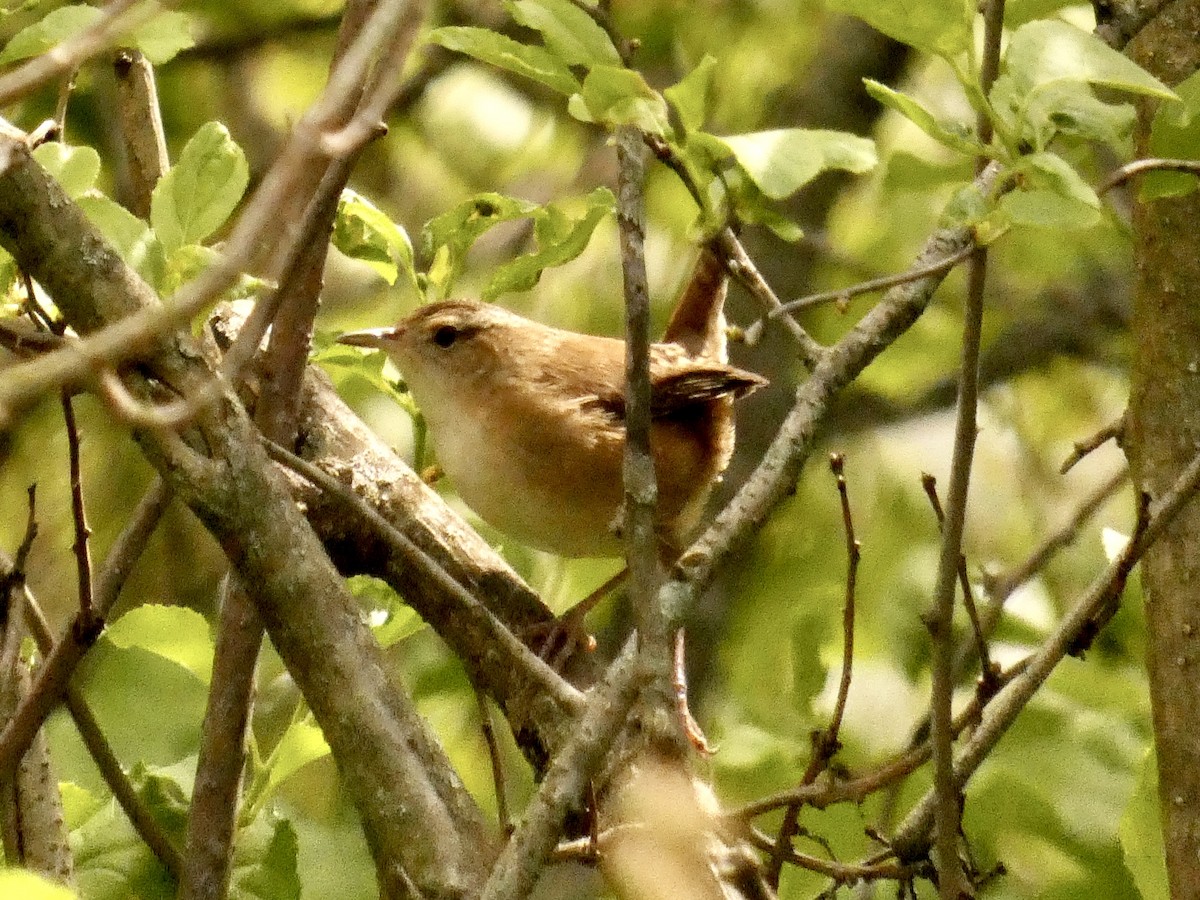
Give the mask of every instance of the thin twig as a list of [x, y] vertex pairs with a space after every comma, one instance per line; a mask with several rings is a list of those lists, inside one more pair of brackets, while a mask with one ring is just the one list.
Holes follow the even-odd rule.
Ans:
[[[843, 615], [843, 647], [842, 668], [834, 709], [827, 727], [812, 734], [812, 755], [801, 781], [802, 786], [811, 785], [828, 766], [830, 760], [841, 747], [839, 734], [851, 684], [854, 648], [855, 599], [858, 567], [861, 555], [861, 546], [856, 539], [844, 470], [844, 456], [834, 452], [830, 457], [830, 467], [835, 477], [840, 500], [847, 551], [847, 571]], [[763, 877], [774, 890], [778, 890], [783, 865], [786, 861], [799, 825], [799, 814], [803, 804], [795, 801], [787, 807], [775, 841], [775, 845]]]
[[499, 825], [505, 834], [511, 833], [512, 823], [508, 803], [503, 761], [496, 732], [486, 697], [482, 690], [474, 686], [472, 690], [475, 697], [480, 721], [480, 728], [487, 748], [492, 773]]
[[842, 303], [853, 297], [883, 290], [932, 275], [948, 272], [971, 255], [973, 248], [965, 248], [960, 252], [920, 268], [915, 268], [904, 272], [867, 280], [845, 288], [813, 293], [797, 299], [783, 303], [778, 309], [768, 314], [765, 319], [774, 319], [785, 313], [792, 313], [801, 311], [830, 302]]
[[1097, 430], [1093, 435], [1074, 443], [1073, 450], [1064, 461], [1060, 468], [1060, 474], [1066, 474], [1082, 459], [1110, 440], [1120, 441], [1125, 431], [1127, 414], [1123, 413], [1119, 418]]
[[86, 621], [94, 612], [92, 568], [90, 541], [91, 530], [88, 524], [83, 493], [80, 451], [80, 438], [72, 398], [64, 389], [60, 396], [68, 444], [70, 484], [73, 522], [75, 535], [72, 548], [76, 560], [80, 616]]
[[[968, 572], [965, 554], [959, 552], [958, 576], [965, 606], [971, 626], [977, 656], [980, 662], [981, 674], [979, 689], [985, 693], [994, 692], [996, 671], [991, 661], [984, 629], [980, 618]], [[923, 488], [935, 513], [940, 531], [944, 528], [945, 514], [937, 492], [936, 478], [932, 474], [923, 473], [921, 479]]]
[[645, 151], [638, 132], [629, 127], [620, 129], [616, 136], [618, 167], [618, 217], [626, 313], [625, 376], [624, 530], [630, 602], [635, 612], [639, 647], [654, 671], [653, 684], [642, 702], [670, 704], [673, 642], [656, 592], [660, 581], [655, 516], [659, 496], [651, 444], [651, 385], [649, 365], [650, 331], [650, 303], [646, 270], [643, 184], [646, 164]]
[[[942, 900], [958, 900], [969, 893], [968, 880], [959, 859], [958, 846], [962, 808], [961, 797], [954, 784], [952, 714], [953, 692], [953, 613], [956, 576], [959, 570], [971, 470], [977, 433], [977, 410], [979, 391], [979, 367], [988, 254], [985, 247], [977, 247], [971, 258], [965, 307], [955, 433], [949, 487], [936, 582], [932, 601], [924, 618], [931, 635], [932, 660], [931, 711], [934, 792], [937, 798], [935, 838], [939, 893]], [[998, 74], [1004, 7], [1004, 0], [989, 0], [982, 7], [984, 23], [983, 57], [980, 68], [980, 83], [985, 96]], [[978, 114], [977, 130], [983, 143], [992, 140], [992, 123], [983, 109]], [[979, 159], [977, 171], [982, 170], [986, 160]]]
[[1139, 174], [1152, 171], [1176, 171], [1200, 175], [1200, 161], [1184, 159], [1160, 158], [1146, 158], [1133, 161], [1117, 168], [1096, 189], [1097, 194], [1102, 195]]

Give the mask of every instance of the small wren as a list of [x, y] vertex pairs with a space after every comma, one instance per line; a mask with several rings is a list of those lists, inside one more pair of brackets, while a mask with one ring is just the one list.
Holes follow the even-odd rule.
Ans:
[[[622, 340], [580, 334], [543, 325], [492, 305], [469, 300], [451, 300], [422, 306], [396, 326], [343, 334], [340, 343], [384, 350], [400, 371], [424, 415], [439, 463], [466, 504], [495, 528], [534, 547], [569, 557], [619, 556], [623, 547], [616, 531], [623, 498], [625, 346]], [[673, 560], [700, 514], [712, 487], [729, 462], [733, 448], [733, 400], [765, 384], [765, 379], [726, 364], [723, 307], [725, 280], [714, 257], [706, 250], [663, 340], [650, 346], [651, 440], [658, 488], [657, 529], [663, 560]]]

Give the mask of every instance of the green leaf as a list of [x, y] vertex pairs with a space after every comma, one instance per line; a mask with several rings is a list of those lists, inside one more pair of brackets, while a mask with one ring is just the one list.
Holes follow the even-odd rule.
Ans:
[[937, 119], [914, 99], [883, 84], [870, 79], [864, 79], [864, 84], [868, 94], [883, 105], [896, 111], [911, 121], [929, 136], [957, 152], [973, 156], [979, 155], [983, 149], [970, 128], [958, 122], [944, 122]]
[[[154, 816], [168, 837], [176, 841], [181, 847], [185, 839], [190, 802], [189, 794], [194, 778], [196, 758], [192, 757], [179, 765], [168, 767], [149, 766], [141, 762], [136, 763], [129, 772], [129, 778], [136, 790], [142, 806]], [[180, 782], [181, 777], [186, 779], [188, 790]]]
[[1012, 35], [1004, 59], [1004, 70], [1013, 80], [1018, 93], [1034, 92], [1056, 81], [1066, 80], [1106, 86], [1133, 93], [1175, 100], [1175, 94], [1165, 85], [1125, 56], [1110, 47], [1096, 36], [1059, 20], [1039, 20], [1023, 25]]
[[119, 757], [142, 760], [155, 765], [173, 764], [197, 751], [199, 726], [204, 714], [207, 687], [200, 678], [174, 661], [139, 647], [119, 648], [105, 635], [83, 661], [79, 674], [93, 710], [104, 726], [106, 735]]
[[490, 301], [505, 293], [528, 290], [537, 283], [544, 269], [564, 264], [578, 257], [586, 247], [597, 225], [615, 209], [615, 198], [609, 189], [602, 187], [594, 190], [586, 199], [583, 215], [571, 216], [555, 204], [547, 207], [545, 216], [538, 218], [535, 225], [536, 250], [511, 261], [498, 269], [483, 292], [483, 299]]
[[195, 42], [192, 17], [184, 12], [168, 10], [158, 13], [153, 19], [133, 31], [132, 42], [153, 65], [161, 65], [171, 60], [180, 52], [193, 46]]
[[234, 853], [229, 894], [230, 900], [296, 900], [300, 897], [301, 885], [297, 872], [298, 844], [296, 831], [288, 821], [271, 816], [260, 816], [250, 825], [238, 831]]
[[108, 626], [105, 633], [109, 641], [121, 648], [140, 647], [174, 662], [196, 675], [205, 685], [209, 681], [213, 657], [213, 646], [206, 620], [198, 612], [184, 607], [147, 604], [133, 609]]
[[583, 83], [581, 91], [570, 98], [567, 108], [571, 115], [582, 121], [603, 123], [610, 126], [632, 125], [652, 134], [665, 135], [669, 130], [667, 107], [664, 98], [649, 86], [638, 71], [613, 66], [597, 65], [590, 70]]
[[730, 136], [719, 138], [733, 153], [741, 167], [765, 195], [776, 200], [789, 196], [824, 171], [834, 169], [860, 173], [871, 169], [878, 162], [872, 140], [841, 132], [822, 130], [786, 129]]
[[565, 63], [545, 48], [522, 44], [508, 37], [484, 28], [461, 26], [447, 26], [433, 30], [430, 36], [431, 40], [449, 50], [462, 53], [499, 68], [538, 82], [569, 96], [580, 90], [580, 83]]
[[[1161, 104], [1152, 123], [1149, 144], [1150, 156], [1166, 158], [1200, 159], [1200, 72], [1196, 72], [1174, 88], [1181, 102]], [[1180, 196], [1195, 190], [1200, 183], [1194, 174], [1161, 171], [1149, 173], [1143, 177], [1139, 197], [1143, 202], [1164, 196]]]
[[889, 2], [874, 0], [829, 0], [828, 7], [862, 19], [879, 31], [901, 42], [946, 58], [952, 57], [966, 50], [972, 35], [974, 5], [957, 0], [893, 0]]
[[[425, 623], [415, 611], [385, 582], [370, 576], [358, 575], [347, 579], [347, 586], [362, 608], [366, 620], [381, 647], [389, 647], [426, 627]], [[407, 412], [415, 418], [419, 415], [410, 394], [404, 394], [403, 404]], [[393, 396], [396, 392], [395, 387], [391, 386], [385, 391]]]
[[1100, 200], [1094, 191], [1069, 164], [1056, 155], [1042, 152], [1030, 154], [1022, 158], [1014, 170], [1020, 188], [1001, 197], [998, 206], [1000, 217], [997, 222], [1057, 229], [1085, 229], [1096, 225], [1102, 217]]
[[335, 343], [321, 348], [310, 357], [312, 361], [329, 370], [338, 370], [363, 379], [377, 390], [382, 392], [399, 404], [411, 414], [416, 414], [416, 407], [412, 398], [403, 387], [398, 385], [383, 373], [388, 359], [382, 351], [373, 351], [365, 354], [359, 349]]
[[460, 274], [468, 251], [478, 237], [497, 224], [529, 216], [541, 208], [537, 204], [495, 193], [482, 193], [466, 200], [427, 223], [422, 232], [422, 239], [427, 258], [433, 258], [428, 275], [431, 288], [434, 293], [445, 297]]
[[1024, 225], [1057, 230], [1073, 230], [1090, 228], [1101, 220], [1100, 211], [1078, 202], [1054, 190], [1043, 189], [1012, 191], [1000, 199], [999, 208], [1005, 218], [1013, 225]]
[[73, 900], [77, 895], [69, 889], [27, 869], [11, 868], [0, 870], [0, 896], [30, 900]]
[[101, 10], [96, 7], [80, 4], [61, 7], [49, 13], [40, 20], [17, 33], [0, 52], [0, 65], [36, 56], [89, 28], [101, 15]]
[[332, 241], [339, 251], [350, 257], [367, 263], [389, 283], [393, 285], [402, 270], [415, 289], [417, 282], [414, 268], [412, 244], [405, 230], [365, 198], [350, 189], [344, 189], [339, 200], [334, 226]]
[[146, 282], [160, 291], [166, 271], [166, 258], [161, 244], [148, 224], [108, 197], [94, 193], [79, 198], [76, 202], [91, 222], [122, 257], [126, 263], [133, 267]]
[[267, 782], [267, 797], [281, 784], [306, 765], [329, 754], [330, 750], [321, 730], [316, 724], [304, 721], [292, 721], [271, 756], [271, 766]]
[[57, 180], [64, 191], [71, 199], [76, 199], [93, 187], [100, 172], [101, 162], [98, 152], [89, 146], [74, 147], [55, 141], [41, 144], [33, 150], [32, 154], [35, 160]]
[[153, 191], [151, 205], [151, 224], [168, 253], [186, 244], [198, 244], [222, 226], [236, 207], [248, 185], [249, 171], [245, 156], [222, 123], [210, 122], [201, 127], [185, 146], [177, 162], [159, 181]]
[[111, 799], [97, 806], [71, 833], [71, 845], [75, 863], [76, 881], [81, 895], [89, 900], [126, 900], [131, 897], [168, 899], [175, 896], [176, 885], [135, 831], [115, 801]]
[[1157, 761], [1153, 746], [1145, 755], [1139, 775], [1119, 825], [1119, 840], [1125, 865], [1131, 874], [1143, 900], [1167, 900], [1169, 893], [1159, 807]]
[[665, 97], [678, 116], [679, 120], [687, 131], [699, 130], [704, 127], [709, 111], [716, 61], [712, 55], [706, 55], [697, 66], [675, 85], [664, 90]]
[[1022, 158], [1013, 171], [1019, 174], [1025, 187], [1046, 188], [1081, 204], [1098, 210], [1101, 206], [1101, 201], [1093, 188], [1065, 160], [1053, 153], [1042, 152], [1029, 154]]
[[520, 24], [540, 32], [547, 49], [568, 66], [621, 65], [620, 55], [607, 34], [587, 12], [567, 0], [506, 0], [506, 5], [514, 19]]

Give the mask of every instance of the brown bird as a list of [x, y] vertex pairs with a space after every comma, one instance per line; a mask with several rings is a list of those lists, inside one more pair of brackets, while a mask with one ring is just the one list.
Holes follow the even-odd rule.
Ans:
[[[526, 544], [564, 556], [617, 556], [623, 552], [617, 529], [623, 496], [622, 472], [625, 432], [624, 341], [550, 328], [495, 306], [469, 300], [453, 300], [425, 305], [393, 327], [348, 333], [338, 339], [348, 345], [383, 349], [399, 369], [424, 414], [437, 459], [463, 500], [489, 524]], [[650, 347], [652, 444], [658, 488], [657, 527], [663, 559], [672, 561], [697, 520], [709, 493], [730, 460], [734, 438], [732, 400], [764, 385], [765, 379], [726, 364], [722, 305], [724, 282], [712, 263], [704, 257], [668, 328], [666, 340]]]

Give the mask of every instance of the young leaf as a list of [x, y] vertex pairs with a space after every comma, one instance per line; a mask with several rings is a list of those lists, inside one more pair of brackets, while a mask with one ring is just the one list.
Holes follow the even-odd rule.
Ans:
[[301, 893], [301, 885], [298, 873], [298, 841], [294, 827], [285, 819], [263, 815], [245, 828], [239, 829], [235, 846], [229, 893], [230, 900], [298, 900]]
[[597, 65], [592, 68], [585, 78], [581, 91], [570, 98], [568, 110], [572, 116], [586, 122], [601, 122], [611, 126], [634, 125], [646, 132], [662, 136], [669, 131], [666, 101], [647, 84], [639, 72], [615, 66]]
[[17, 33], [0, 52], [0, 65], [6, 64], [39, 55], [54, 46], [82, 32], [92, 25], [102, 15], [99, 8], [82, 4], [76, 4], [61, 7], [50, 12], [40, 20]]
[[268, 776], [266, 798], [282, 783], [310, 762], [322, 758], [331, 752], [320, 728], [311, 722], [305, 721], [293, 721], [280, 739], [271, 755], [271, 768]]
[[[1152, 156], [1171, 158], [1200, 159], [1200, 73], [1195, 73], [1174, 88], [1181, 102], [1162, 104], [1157, 111], [1151, 127], [1149, 150]], [[1139, 195], [1143, 202], [1163, 196], [1179, 196], [1192, 192], [1200, 183], [1194, 174], [1162, 171], [1149, 173], [1143, 178]]]
[[1061, 21], [1053, 20], [1039, 20], [1024, 25], [1013, 34], [1004, 57], [1004, 70], [1013, 78], [1018, 92], [1033, 92], [1055, 81], [1066, 80], [1105, 86], [1164, 99], [1175, 99], [1175, 94], [1161, 82], [1128, 58], [1110, 47], [1096, 36]]
[[[363, 379], [376, 390], [389, 397], [411, 415], [418, 415], [415, 403], [405, 387], [398, 384], [384, 373], [388, 357], [381, 351], [375, 351], [365, 354], [356, 349], [334, 342], [330, 335], [318, 334], [315, 341], [319, 349], [310, 356], [311, 361], [320, 365], [332, 374], [339, 373]], [[353, 594], [355, 581], [352, 577], [349, 582]]]
[[766, 196], [777, 200], [789, 196], [824, 171], [832, 168], [862, 174], [878, 162], [872, 140], [841, 132], [822, 130], [784, 129], [717, 138], [732, 151], [742, 169]]
[[976, 156], [982, 152], [983, 148], [968, 127], [956, 122], [943, 122], [938, 120], [914, 99], [883, 84], [870, 79], [864, 79], [864, 84], [868, 94], [882, 104], [896, 111], [911, 121], [928, 135], [944, 145], [960, 153]]
[[412, 285], [416, 286], [412, 244], [406, 232], [369, 201], [351, 189], [345, 189], [340, 197], [333, 230], [332, 241], [339, 251], [350, 257], [367, 263], [390, 284], [394, 284], [398, 275], [402, 270]]
[[207, 623], [199, 613], [185, 607], [145, 604], [129, 611], [107, 627], [105, 635], [112, 644], [121, 648], [140, 647], [174, 662], [191, 672], [207, 685], [210, 677], [214, 650]]
[[994, 211], [989, 211], [976, 226], [977, 238], [987, 244], [1011, 225], [1021, 225], [1064, 230], [1078, 230], [1093, 227], [1102, 217], [1100, 200], [1094, 191], [1069, 164], [1056, 155], [1042, 152], [1025, 155], [1014, 169], [1020, 188], [1001, 197]]
[[33, 158], [56, 179], [66, 194], [72, 199], [76, 199], [93, 187], [99, 174], [101, 165], [99, 154], [93, 148], [86, 146], [74, 147], [55, 141], [42, 144], [32, 151]]
[[502, 69], [538, 82], [569, 96], [580, 90], [580, 83], [566, 63], [543, 47], [526, 45], [488, 29], [465, 26], [447, 26], [434, 30], [429, 37], [432, 41], [452, 51], [459, 52]]
[[706, 55], [697, 66], [675, 85], [664, 90], [664, 96], [676, 113], [681, 123], [687, 131], [699, 130], [704, 126], [709, 110], [716, 59], [710, 55]]
[[538, 219], [535, 225], [535, 236], [538, 246], [536, 251], [517, 258], [499, 268], [483, 292], [482, 299], [490, 301], [505, 293], [528, 290], [535, 285], [544, 269], [564, 264], [578, 257], [586, 247], [596, 226], [615, 208], [615, 198], [609, 189], [602, 187], [593, 191], [586, 199], [586, 208], [581, 216], [571, 217], [556, 206], [548, 207], [545, 216]]
[[1036, 188], [1011, 192], [1000, 199], [999, 209], [1004, 218], [1012, 224], [1062, 230], [1081, 230], [1094, 226], [1101, 218], [1100, 211], [1051, 189]]
[[222, 226], [236, 207], [248, 185], [249, 171], [244, 153], [232, 139], [224, 125], [210, 121], [200, 128], [186, 144], [177, 162], [159, 181], [152, 194], [150, 219], [157, 236], [169, 253], [183, 245], [198, 244]]
[[491, 228], [500, 223], [529, 216], [541, 209], [537, 204], [495, 193], [485, 193], [466, 200], [427, 223], [422, 232], [422, 240], [427, 258], [433, 258], [434, 264], [430, 266], [428, 276], [432, 289], [444, 296], [459, 276], [468, 251], [478, 237]]
[[154, 66], [162, 65], [174, 58], [178, 53], [193, 46], [196, 40], [192, 33], [193, 24], [191, 15], [179, 11], [167, 10], [159, 13], [132, 33], [132, 42]]
[[547, 49], [568, 66], [621, 65], [621, 58], [608, 35], [588, 13], [568, 0], [506, 0], [506, 5], [513, 17], [518, 23], [541, 33]]
[[903, 0], [899, 2], [879, 2], [875, 0], [828, 0], [829, 8], [861, 18], [877, 30], [901, 42], [946, 58], [953, 57], [966, 50], [968, 43], [972, 38], [972, 18], [969, 14], [975, 7], [960, 0]]

